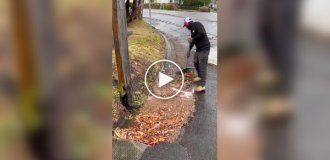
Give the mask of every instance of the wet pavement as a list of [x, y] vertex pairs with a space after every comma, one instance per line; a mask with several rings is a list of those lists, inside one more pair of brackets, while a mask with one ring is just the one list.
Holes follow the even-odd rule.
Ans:
[[154, 147], [150, 147], [146, 149], [142, 156], [140, 160], [206, 160], [216, 160], [217, 156], [217, 116], [216, 118], [217, 112], [216, 111], [217, 101], [216, 97], [217, 93], [217, 82], [216, 67], [212, 65], [208, 65], [208, 77], [206, 86], [207, 90], [204, 92], [195, 94], [196, 98], [196, 111], [191, 121], [186, 125], [184, 129], [183, 134], [179, 141], [175, 143], [167, 143], [158, 145]]
[[293, 158], [295, 160], [307, 160], [312, 159], [316, 160], [327, 159], [330, 152], [330, 143], [329, 139], [330, 131], [330, 124], [329, 126], [330, 118], [330, 75], [330, 51], [329, 42], [325, 42], [321, 40], [313, 39], [306, 37], [301, 37], [298, 46], [298, 58], [295, 83], [294, 98], [297, 104], [296, 109], [295, 117], [290, 129], [290, 135]]
[[[216, 141], [217, 137], [216, 115], [217, 101], [216, 97], [217, 95], [217, 73], [216, 66], [210, 64], [208, 67], [207, 81], [206, 86], [207, 90], [204, 92], [195, 94], [196, 100], [196, 111], [193, 118], [191, 120], [185, 127], [181, 138], [175, 143], [167, 143], [158, 145], [154, 147], [147, 148], [140, 160], [175, 160], [179, 159], [188, 160], [215, 160], [217, 157]], [[208, 17], [204, 22], [202, 19], [205, 13], [166, 11], [153, 11], [154, 12], [160, 12], [152, 14], [153, 19], [152, 23], [154, 27], [163, 33], [170, 44], [171, 51], [171, 55], [167, 57], [173, 60], [183, 67], [186, 61], [186, 54], [188, 46], [187, 39], [190, 35], [190, 32], [182, 26], [183, 17], [188, 16], [188, 15], [193, 18], [201, 17], [200, 21], [204, 24], [209, 36], [209, 37], [216, 33], [216, 23], [218, 22], [212, 20], [212, 17]], [[209, 63], [213, 63], [216, 64], [216, 38], [211, 40], [212, 48], [215, 52], [210, 54], [209, 59]], [[213, 25], [215, 26], [215, 30], [208, 29]], [[144, 16], [149, 15], [144, 9]], [[216, 13], [214, 17], [216, 21]], [[144, 19], [148, 22], [148, 19]]]
[[269, 142], [271, 146], [266, 154], [266, 160], [275, 160], [279, 159], [284, 160], [320, 160], [327, 159], [330, 152], [330, 143], [329, 139], [330, 131], [330, 115], [329, 117], [330, 109], [330, 62], [330, 48], [327, 42], [317, 39], [312, 39], [311, 37], [301, 36], [298, 41], [297, 47], [296, 68], [294, 83], [293, 96], [295, 107], [294, 115], [291, 122], [285, 125], [279, 126], [274, 126], [268, 130], [274, 138]]
[[190, 157], [190, 160], [216, 160], [217, 156], [217, 122], [216, 124], [217, 118], [216, 116], [217, 114], [216, 108], [217, 104], [217, 98], [216, 100], [217, 92], [217, 86], [216, 88], [217, 82], [216, 67], [212, 66], [208, 66], [208, 74], [206, 87], [207, 89], [205, 93], [196, 93], [196, 111], [195, 116], [190, 123], [186, 126], [184, 135], [181, 140], [180, 144], [186, 148]]
[[160, 144], [152, 148], [149, 148], [145, 151], [140, 160], [189, 160], [187, 150], [181, 145], [177, 143], [163, 143], [165, 144]]

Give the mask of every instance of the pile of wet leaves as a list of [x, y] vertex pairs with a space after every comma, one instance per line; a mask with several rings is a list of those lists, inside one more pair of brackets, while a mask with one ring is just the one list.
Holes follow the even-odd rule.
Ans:
[[182, 127], [186, 124], [193, 115], [195, 111], [194, 100], [193, 98], [175, 98], [167, 101], [155, 99], [148, 100], [144, 106], [144, 110], [133, 118], [132, 124], [127, 128], [120, 129], [120, 128], [115, 129], [115, 138], [132, 140], [146, 144], [152, 146], [164, 142], [174, 142], [180, 135]]

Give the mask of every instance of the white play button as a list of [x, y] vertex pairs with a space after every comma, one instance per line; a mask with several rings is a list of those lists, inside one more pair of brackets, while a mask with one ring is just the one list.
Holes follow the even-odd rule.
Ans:
[[181, 69], [175, 62], [168, 60], [160, 60], [153, 62], [148, 68], [145, 73], [144, 83], [145, 83], [146, 88], [151, 95], [156, 98], [161, 99], [168, 99], [173, 98], [180, 93], [183, 87], [184, 81], [184, 77], [183, 73]]
[[158, 87], [161, 87], [165, 85], [174, 80], [173, 78], [167, 75], [160, 72], [159, 73], [159, 77], [158, 75], [159, 80]]

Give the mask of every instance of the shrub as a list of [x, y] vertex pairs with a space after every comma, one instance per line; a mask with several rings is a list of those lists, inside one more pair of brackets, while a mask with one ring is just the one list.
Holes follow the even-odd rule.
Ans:
[[176, 4], [161, 4], [163, 5], [163, 9], [168, 10], [177, 10], [178, 8]]
[[183, 0], [183, 5], [188, 6], [196, 6], [200, 7], [201, 6], [207, 5], [212, 2], [210, 1], [212, 0]]
[[[151, 8], [156, 9], [160, 9], [160, 3], [152, 3], [151, 6]], [[147, 4], [147, 8], [149, 8], [149, 4]]]
[[[173, 4], [169, 3], [168, 4], [166, 3], [160, 4], [162, 3], [152, 3], [151, 6], [152, 9], [157, 9], [172, 10], [176, 10], [178, 9], [177, 4]], [[149, 8], [149, 3], [145, 3], [144, 6], [145, 9]]]
[[199, 11], [204, 12], [209, 12], [210, 11], [208, 7], [207, 6], [203, 6], [199, 8]]
[[180, 9], [187, 10], [199, 10], [199, 7], [193, 6], [179, 6]]

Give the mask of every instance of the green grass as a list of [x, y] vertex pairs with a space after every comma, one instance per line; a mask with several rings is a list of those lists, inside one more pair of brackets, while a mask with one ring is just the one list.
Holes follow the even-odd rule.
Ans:
[[136, 59], [143, 60], [147, 62], [152, 62], [161, 59], [163, 59], [165, 51], [164, 44], [164, 40], [160, 33], [159, 33], [150, 27], [149, 24], [142, 20], [135, 20], [130, 23], [129, 22], [128, 28], [133, 31], [133, 34], [128, 38], [128, 42], [130, 58], [132, 59]]

